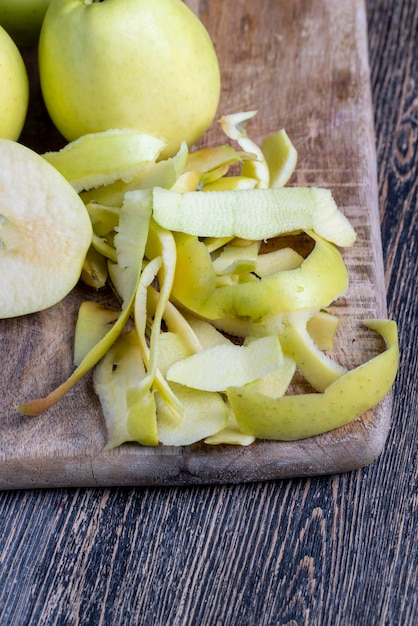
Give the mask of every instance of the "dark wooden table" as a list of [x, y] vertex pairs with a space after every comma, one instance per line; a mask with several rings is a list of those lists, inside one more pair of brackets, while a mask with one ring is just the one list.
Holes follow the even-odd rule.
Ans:
[[375, 114], [381, 220], [389, 316], [398, 321], [401, 347], [401, 364], [394, 390], [393, 422], [384, 451], [377, 460], [364, 469], [334, 476], [261, 482], [239, 485], [169, 488], [54, 489], [0, 492], [0, 626], [22, 626], [31, 624], [86, 625], [106, 624], [284, 626], [316, 625], [351, 626], [394, 625], [411, 626], [418, 622], [417, 494], [417, 294], [418, 52], [418, 5], [415, 0], [367, 0], [371, 75]]

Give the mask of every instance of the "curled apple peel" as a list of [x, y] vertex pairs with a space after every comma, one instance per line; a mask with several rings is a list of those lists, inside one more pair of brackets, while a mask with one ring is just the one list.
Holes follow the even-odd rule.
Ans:
[[[150, 189], [157, 186], [165, 188], [172, 188], [184, 170], [188, 155], [187, 143], [183, 142], [180, 147], [178, 152], [173, 157], [155, 162], [145, 163], [139, 166], [138, 171], [132, 180], [128, 183], [119, 178], [112, 183], [110, 182], [90, 190], [81, 192], [80, 195], [87, 206], [92, 202], [102, 204], [111, 207], [119, 207], [123, 204], [125, 193], [132, 191]], [[112, 175], [110, 179], [115, 178]]]
[[326, 388], [322, 394], [289, 395], [278, 399], [273, 399], [249, 389], [239, 388], [230, 388], [227, 392], [228, 398], [241, 429], [245, 433], [260, 438], [290, 441], [315, 436], [346, 425], [378, 404], [386, 395], [394, 382], [399, 362], [399, 352], [396, 323], [391, 320], [365, 320], [365, 325], [383, 336], [387, 344], [386, 351], [376, 356], [369, 361], [344, 374]]
[[153, 216], [156, 222], [167, 229], [201, 237], [222, 237], [231, 236], [255, 240], [269, 239], [285, 233], [300, 230], [312, 230], [329, 241], [343, 247], [353, 245], [356, 236], [353, 228], [347, 219], [338, 209], [329, 189], [318, 188], [283, 187], [274, 189], [249, 189], [236, 191], [216, 191], [208, 193], [179, 193], [157, 187], [153, 191]]
[[89, 372], [104, 356], [122, 333], [130, 317], [135, 300], [137, 288], [140, 280], [142, 269], [142, 263], [151, 216], [150, 196], [146, 194], [139, 194], [134, 211], [128, 219], [133, 206], [128, 202], [122, 207], [118, 241], [124, 250], [120, 263], [120, 276], [123, 287], [122, 304], [118, 317], [111, 327], [85, 355], [70, 376], [60, 385], [45, 397], [31, 400], [18, 406], [17, 410], [25, 414], [34, 416], [44, 412], [53, 406]]
[[149, 389], [145, 390], [141, 388], [146, 372], [135, 332], [131, 331], [121, 335], [115, 343], [106, 354], [94, 372], [94, 384], [96, 392], [100, 398], [108, 434], [107, 441], [105, 449], [110, 449], [118, 446], [127, 441], [136, 441], [144, 445], [154, 446], [158, 445], [158, 434], [156, 416], [155, 398]]
[[231, 315], [258, 320], [271, 314], [303, 309], [319, 309], [327, 306], [346, 291], [348, 283], [348, 275], [342, 256], [336, 247], [321, 237], [311, 232], [315, 245], [312, 251], [299, 267], [292, 270], [281, 271], [258, 280], [251, 272], [247, 281], [242, 279], [235, 283], [217, 286], [217, 276], [209, 253], [204, 243], [194, 236], [175, 233], [177, 248], [177, 262], [172, 294], [179, 303], [190, 310], [211, 320], [215, 320]]
[[[352, 246], [356, 234], [327, 189], [282, 187], [293, 172], [297, 156], [285, 132], [279, 132], [269, 137], [258, 150], [244, 130], [250, 114], [243, 113], [222, 120], [227, 136], [239, 143], [242, 153], [227, 144], [211, 149], [201, 149], [189, 154], [185, 144], [174, 157], [147, 164], [129, 183], [119, 180], [80, 194], [86, 203], [92, 223], [95, 252], [102, 256], [108, 272], [108, 280], [122, 304], [118, 315], [91, 304], [81, 308], [76, 333], [76, 360], [79, 364], [68, 380], [47, 397], [21, 405], [18, 410], [34, 415], [50, 407], [95, 365], [95, 387], [102, 404], [108, 431], [107, 448], [134, 440], [144, 445], [189, 445], [201, 440], [209, 444], [249, 445], [258, 437], [290, 440], [311, 436], [344, 425], [377, 404], [387, 394], [396, 374], [399, 356], [396, 324], [387, 320], [367, 321], [368, 327], [384, 335], [388, 350], [351, 372], [324, 352], [332, 349], [339, 319], [327, 308], [348, 289], [348, 272], [338, 246]], [[299, 372], [317, 393], [291, 396], [295, 371]], [[229, 166], [240, 167], [241, 173], [229, 175]], [[127, 323], [132, 316], [135, 328], [128, 330]]]
[[60, 150], [43, 154], [43, 158], [56, 168], [72, 185], [77, 192], [86, 191], [99, 186], [111, 184], [118, 180], [128, 183], [132, 181], [147, 164], [156, 162], [166, 143], [163, 139], [133, 130], [111, 129], [106, 131], [84, 135], [70, 143]]

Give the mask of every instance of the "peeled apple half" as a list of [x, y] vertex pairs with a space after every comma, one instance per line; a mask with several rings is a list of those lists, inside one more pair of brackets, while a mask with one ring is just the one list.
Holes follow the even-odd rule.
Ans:
[[86, 254], [91, 242], [92, 232], [91, 222], [84, 204], [67, 180], [38, 154], [18, 143], [5, 139], [0, 140], [0, 318], [14, 317], [43, 310], [62, 300], [78, 282]]

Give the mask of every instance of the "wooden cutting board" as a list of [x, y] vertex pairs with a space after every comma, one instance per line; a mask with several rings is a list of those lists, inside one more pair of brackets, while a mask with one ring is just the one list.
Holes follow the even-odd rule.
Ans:
[[[343, 250], [351, 281], [347, 293], [333, 309], [341, 318], [334, 356], [350, 368], [374, 356], [383, 347], [379, 338], [361, 326], [364, 318], [386, 316], [385, 291], [379, 221], [372, 106], [368, 60], [366, 17], [363, 0], [299, 0], [277, 1], [214, 0], [210, 2], [188, 1], [208, 28], [220, 58], [223, 86], [219, 115], [245, 110], [259, 110], [247, 130], [256, 141], [284, 126], [299, 152], [299, 163], [291, 184], [329, 186], [341, 210], [349, 217], [359, 234], [353, 249]], [[42, 313], [9, 320], [0, 320], [0, 351], [2, 366], [0, 405], [0, 489], [43, 487], [207, 484], [230, 483], [341, 472], [367, 465], [382, 452], [390, 423], [391, 405], [390, 394], [377, 408], [346, 427], [318, 437], [291, 443], [259, 441], [248, 447], [198, 445], [176, 448], [169, 447], [149, 448], [128, 444], [109, 452], [102, 452], [105, 439], [104, 423], [89, 375], [52, 410], [36, 418], [23, 417], [12, 409], [15, 404], [48, 393], [72, 371], [72, 343], [78, 304], [93, 295], [81, 285], [60, 304]], [[36, 71], [35, 50], [24, 51], [31, 77], [32, 93], [30, 113], [21, 141], [41, 152], [64, 144], [49, 122], [42, 105]], [[202, 143], [212, 145], [224, 140], [215, 123]]]

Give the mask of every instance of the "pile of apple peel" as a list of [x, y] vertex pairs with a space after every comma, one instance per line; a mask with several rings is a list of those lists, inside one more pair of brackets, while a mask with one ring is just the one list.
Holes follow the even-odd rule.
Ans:
[[[337, 207], [329, 190], [286, 186], [296, 166], [297, 153], [284, 129], [266, 138], [260, 147], [247, 136], [246, 124], [256, 112], [227, 115], [219, 121], [228, 141], [220, 146], [189, 151], [185, 143], [173, 158], [158, 160], [165, 142], [133, 131], [115, 130], [82, 137], [60, 151], [43, 155], [72, 185], [87, 207], [94, 233], [80, 278], [97, 290], [110, 285], [120, 304], [119, 310], [108, 310], [92, 299], [80, 306], [75, 334], [74, 359], [76, 368], [67, 380], [45, 397], [19, 405], [18, 410], [29, 415], [38, 415], [60, 400], [92, 368], [94, 387], [102, 406], [107, 432], [107, 450], [132, 440], [146, 446], [166, 445], [181, 446], [195, 443], [249, 445], [257, 438], [289, 441], [319, 435], [347, 424], [378, 404], [391, 389], [397, 372], [399, 356], [396, 322], [387, 319], [365, 320], [365, 325], [385, 338], [386, 350], [350, 371], [329, 356], [339, 320], [328, 308], [347, 291], [348, 273], [339, 248], [354, 245], [355, 231]], [[313, 391], [295, 395], [290, 389], [296, 373], [301, 373]]]

